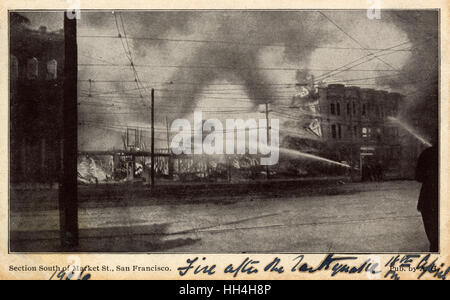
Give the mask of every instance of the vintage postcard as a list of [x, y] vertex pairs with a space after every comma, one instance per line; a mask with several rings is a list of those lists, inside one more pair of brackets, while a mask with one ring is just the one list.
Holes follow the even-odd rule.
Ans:
[[[448, 42], [449, 8], [448, 1], [244, 1], [234, 5], [225, 1], [192, 2], [186, 1], [57, 1], [0, 1], [1, 123], [2, 148], [0, 202], [0, 279], [173, 279], [265, 279], [450, 279], [448, 174], [449, 168]], [[238, 293], [269, 294], [270, 285], [252, 286]], [[232, 286], [210, 293], [233, 293], [238, 290]], [[190, 294], [188, 287], [179, 294]]]

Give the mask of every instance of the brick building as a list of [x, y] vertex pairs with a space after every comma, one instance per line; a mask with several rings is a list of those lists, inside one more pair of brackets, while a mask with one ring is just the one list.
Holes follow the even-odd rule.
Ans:
[[382, 168], [385, 178], [397, 178], [406, 176], [401, 164], [402, 156], [402, 147], [406, 146], [402, 142], [398, 127], [388, 120], [388, 116], [395, 117], [398, 113], [399, 106], [403, 98], [402, 94], [338, 84], [318, 87], [318, 104], [321, 115], [322, 140], [324, 144], [323, 154], [337, 161], [344, 161], [360, 170], [364, 180], [364, 170], [377, 166]]

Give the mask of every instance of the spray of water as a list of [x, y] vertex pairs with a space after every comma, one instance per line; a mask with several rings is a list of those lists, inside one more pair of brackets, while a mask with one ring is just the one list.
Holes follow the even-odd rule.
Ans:
[[352, 168], [349, 165], [338, 162], [321, 157], [314, 155], [286, 148], [280, 148], [280, 152], [284, 153], [288, 155], [299, 157], [303, 157], [303, 158], [315, 160], [331, 164], [336, 165], [347, 168]]
[[[306, 153], [291, 149], [280, 147], [279, 150], [280, 152], [290, 156], [306, 158], [307, 159], [314, 160], [343, 167], [347, 168], [351, 168], [352, 167], [347, 164], [346, 164], [338, 162], [318, 156], [312, 154]], [[268, 147], [274, 150], [277, 150], [273, 147]]]
[[389, 120], [394, 123], [400, 126], [426, 146], [430, 147], [432, 146], [431, 143], [424, 138], [420, 135], [413, 129], [405, 123], [401, 121], [394, 117], [388, 117]]

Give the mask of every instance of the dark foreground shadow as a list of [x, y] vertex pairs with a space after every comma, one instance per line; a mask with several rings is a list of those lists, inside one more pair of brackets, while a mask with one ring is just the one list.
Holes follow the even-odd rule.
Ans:
[[81, 229], [79, 233], [80, 235], [79, 246], [72, 249], [62, 249], [59, 238], [59, 231], [10, 232], [10, 252], [112, 252], [162, 252], [179, 247], [195, 244], [201, 239], [183, 238], [175, 238], [167, 233], [169, 224], [156, 224], [152, 225], [140, 226]]

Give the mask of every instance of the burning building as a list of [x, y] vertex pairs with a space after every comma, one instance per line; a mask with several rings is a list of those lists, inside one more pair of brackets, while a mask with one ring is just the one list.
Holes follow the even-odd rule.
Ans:
[[[414, 165], [401, 162], [415, 160], [419, 151], [417, 142], [413, 140], [394, 123], [390, 121], [389, 117], [397, 116], [399, 108], [403, 100], [403, 96], [398, 93], [392, 93], [380, 90], [362, 88], [354, 86], [346, 86], [342, 84], [331, 84], [327, 86], [319, 86], [316, 91], [314, 107], [321, 114], [316, 114], [313, 119], [308, 119], [310, 123], [302, 128], [306, 131], [315, 132], [321, 143], [313, 149], [308, 148], [304, 151], [305, 143], [298, 150], [306, 152], [315, 152], [324, 157], [351, 165], [356, 172], [351, 175], [356, 179], [360, 178], [364, 180], [371, 179], [407, 178], [412, 176]], [[306, 102], [311, 103], [309, 98]]]

